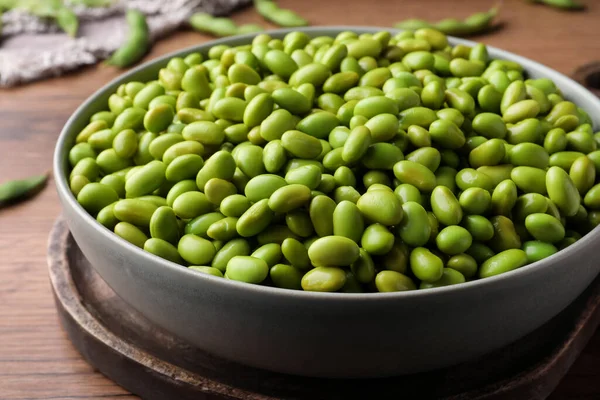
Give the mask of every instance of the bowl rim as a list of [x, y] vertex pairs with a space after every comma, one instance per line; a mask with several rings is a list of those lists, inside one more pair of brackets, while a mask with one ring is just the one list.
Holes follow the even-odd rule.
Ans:
[[[197, 51], [204, 52], [214, 45], [248, 42], [258, 33], [250, 33], [211, 40], [171, 52], [148, 61], [116, 77], [98, 89], [83, 102], [68, 119], [60, 133], [55, 146], [53, 160], [53, 174], [58, 193], [64, 207], [70, 207], [86, 223], [90, 224], [101, 235], [116, 246], [122, 246], [135, 257], [150, 263], [158, 263], [170, 273], [179, 274], [183, 278], [203, 280], [221, 290], [243, 290], [246, 294], [255, 296], [296, 298], [304, 300], [351, 301], [371, 301], [427, 298], [433, 296], [452, 295], [479, 290], [516, 282], [554, 264], [560, 263], [596, 239], [600, 226], [593, 229], [572, 245], [544, 259], [502, 274], [482, 279], [477, 279], [459, 284], [428, 289], [381, 293], [377, 292], [362, 293], [316, 292], [278, 288], [235, 281], [200, 273], [145, 251], [121, 238], [102, 225], [79, 204], [70, 189], [64, 169], [68, 159], [68, 143], [74, 136], [73, 127], [90, 106], [114, 87], [129, 80], [136, 75], [171, 58]], [[502, 49], [486, 45], [490, 56], [496, 59], [514, 60], [524, 66], [525, 70], [533, 69], [551, 79], [560, 87], [569, 86], [589, 103], [594, 104], [600, 113], [600, 99], [580, 84], [569, 77], [559, 72], [530, 59]], [[385, 30], [393, 35], [404, 30], [385, 27], [369, 26], [337, 25], [335, 26], [316, 26], [299, 28], [267, 30], [263, 32], [275, 37], [282, 37], [291, 31], [302, 31], [312, 36], [332, 36], [344, 31], [352, 31], [360, 33], [372, 33]], [[479, 42], [448, 36], [450, 44], [462, 44], [473, 46]]]

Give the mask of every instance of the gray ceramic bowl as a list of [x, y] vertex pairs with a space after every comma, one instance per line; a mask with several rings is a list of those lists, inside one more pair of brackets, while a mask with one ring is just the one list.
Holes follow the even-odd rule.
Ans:
[[[357, 294], [319, 293], [292, 291], [235, 282], [197, 273], [143, 251], [118, 237], [95, 221], [76, 201], [68, 187], [68, 150], [92, 114], [106, 107], [108, 97], [123, 81], [152, 79], [171, 57], [208, 49], [217, 44], [239, 45], [251, 41], [252, 34], [218, 40], [173, 53], [147, 63], [123, 75], [102, 88], [81, 105], [64, 127], [57, 144], [54, 160], [54, 173], [58, 191], [71, 232], [85, 255], [105, 281], [128, 303], [152, 321], [193, 344], [217, 356], [255, 367], [291, 374], [322, 377], [379, 377], [430, 370], [455, 364], [483, 354], [512, 342], [538, 327], [558, 313], [577, 297], [600, 271], [600, 264], [596, 259], [600, 241], [598, 229], [568, 248], [544, 260], [502, 275], [455, 286], [414, 292]], [[567, 97], [585, 109], [600, 127], [600, 101], [583, 87], [561, 74], [525, 58], [489, 47], [491, 57], [517, 61], [525, 67], [530, 77], [549, 77], [556, 83]], [[310, 36], [335, 35], [341, 31], [373, 32], [387, 28], [343, 27], [316, 27], [304, 29]], [[281, 37], [290, 30], [268, 32], [275, 37]], [[466, 40], [452, 39], [451, 43], [474, 44]]]

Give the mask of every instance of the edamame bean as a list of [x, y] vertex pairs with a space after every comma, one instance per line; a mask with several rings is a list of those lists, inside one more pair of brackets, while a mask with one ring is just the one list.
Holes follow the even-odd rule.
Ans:
[[457, 149], [461, 147], [465, 144], [465, 136], [458, 126], [456, 126], [453, 122], [446, 120], [440, 119], [431, 123], [429, 130], [430, 137], [433, 142], [444, 148], [453, 149]]
[[542, 213], [535, 213], [527, 216], [525, 220], [525, 225], [529, 233], [538, 240], [549, 243], [555, 243], [563, 239], [565, 235], [565, 229], [559, 220], [550, 215]]
[[265, 261], [267, 265], [271, 267], [278, 263], [282, 257], [281, 245], [277, 243], [267, 243], [257, 248], [250, 256], [261, 259]]
[[509, 217], [514, 206], [517, 200], [517, 187], [513, 181], [508, 179], [499, 183], [493, 191], [491, 199], [491, 210], [493, 215], [503, 215]]
[[226, 271], [228, 263], [233, 257], [238, 256], [248, 256], [251, 250], [250, 246], [246, 240], [238, 238], [231, 240], [221, 247], [213, 256], [211, 266], [216, 269], [222, 273]]
[[416, 288], [415, 284], [410, 278], [405, 275], [395, 271], [380, 271], [375, 278], [375, 284], [379, 292], [393, 292], [411, 290], [415, 290]]
[[144, 244], [144, 250], [148, 252], [157, 256], [179, 264], [183, 264], [183, 260], [178, 252], [177, 248], [173, 245], [168, 242], [161, 239], [155, 238], [149, 238]]
[[133, 244], [138, 247], [143, 248], [145, 243], [148, 239], [145, 233], [140, 229], [134, 225], [127, 222], [120, 222], [115, 225], [114, 230], [115, 234]]
[[501, 252], [508, 249], [516, 249], [521, 247], [521, 240], [518, 234], [516, 233], [514, 224], [509, 218], [500, 215], [492, 217], [490, 220], [494, 228], [494, 235], [489, 243], [493, 250], [497, 252]]
[[465, 282], [465, 277], [462, 273], [451, 268], [444, 268], [443, 273], [441, 278], [435, 282], [430, 283], [428, 282], [422, 282], [419, 287], [421, 289], [426, 289], [451, 285], [457, 284]]
[[379, 192], [367, 192], [362, 195], [356, 204], [361, 213], [366, 220], [389, 226], [397, 225], [402, 220], [403, 216], [402, 204], [399, 199], [394, 193], [378, 191]]
[[547, 192], [546, 177], [546, 171], [537, 168], [524, 166], [514, 168], [511, 172], [511, 178], [520, 190], [526, 193], [533, 193], [546, 194]]
[[370, 225], [365, 229], [361, 238], [361, 246], [369, 253], [373, 255], [383, 255], [389, 252], [394, 244], [394, 235], [383, 225], [377, 223]]
[[79, 192], [77, 196], [77, 201], [81, 204], [83, 208], [91, 214], [95, 215], [106, 206], [115, 202], [119, 199], [118, 195], [112, 187], [101, 183], [92, 182], [85, 185]]
[[413, 247], [417, 247], [424, 246], [430, 238], [431, 230], [428, 219], [427, 212], [423, 206], [416, 202], [409, 201], [403, 203], [402, 206], [404, 216], [401, 222], [397, 226], [396, 233], [403, 241], [405, 243]]
[[580, 196], [584, 196], [587, 192], [594, 184], [596, 176], [596, 170], [592, 161], [587, 156], [583, 156], [576, 159], [571, 166], [569, 172], [569, 176], [579, 192]]
[[565, 216], [572, 216], [576, 214], [579, 208], [581, 199], [577, 189], [570, 177], [564, 170], [559, 167], [554, 166], [549, 168], [546, 174], [546, 187], [548, 191], [548, 196], [556, 205]]
[[468, 230], [460, 226], [452, 225], [454, 226], [449, 226], [441, 230], [436, 237], [436, 244], [439, 250], [446, 254], [453, 255], [462, 253], [470, 247], [472, 243], [472, 237]]
[[281, 213], [286, 213], [302, 206], [303, 205], [308, 203], [311, 198], [310, 188], [300, 184], [290, 184], [277, 189], [270, 197], [268, 201], [268, 205], [274, 212]]
[[492, 197], [489, 192], [481, 188], [471, 187], [462, 192], [459, 197], [459, 204], [466, 215], [478, 215], [485, 214], [493, 203], [492, 201]]
[[341, 289], [346, 282], [346, 273], [342, 269], [334, 267], [324, 267], [319, 266], [309, 271], [302, 277], [301, 284], [302, 288], [307, 291], [334, 292]]
[[316, 138], [300, 131], [296, 130], [289, 130], [282, 135], [281, 140], [282, 146], [295, 157], [306, 159], [312, 159], [317, 157], [322, 152], [322, 143]]
[[277, 190], [287, 184], [284, 178], [276, 175], [268, 174], [264, 174], [255, 177], [249, 180], [244, 190], [246, 196], [250, 201], [255, 202], [264, 199], [268, 199]]
[[226, 242], [236, 237], [237, 236], [236, 227], [238, 218], [232, 217], [226, 217], [212, 223], [207, 229], [206, 234], [209, 238], [216, 240], [214, 241]]
[[273, 212], [269, 207], [269, 199], [262, 199], [253, 204], [238, 220], [236, 226], [237, 232], [244, 237], [248, 237], [256, 235], [265, 229], [271, 222], [274, 216]]
[[282, 288], [296, 290], [301, 290], [302, 288], [301, 282], [304, 275], [304, 273], [296, 268], [290, 265], [284, 264], [276, 264], [270, 268], [269, 275], [275, 286]]
[[499, 253], [491, 257], [482, 264], [479, 270], [479, 278], [486, 278], [508, 272], [526, 265], [528, 261], [527, 255], [523, 250], [517, 249], [510, 249]]
[[431, 208], [436, 218], [445, 225], [457, 225], [462, 220], [463, 212], [459, 202], [451, 190], [444, 186], [437, 186], [431, 193], [430, 203], [431, 201]]
[[225, 218], [225, 216], [219, 212], [211, 212], [199, 216], [189, 221], [186, 225], [184, 230], [185, 234], [192, 234], [208, 239], [209, 237], [207, 234], [209, 228], [212, 224]]
[[422, 192], [430, 192], [435, 188], [436, 182], [436, 178], [433, 172], [426, 167], [413, 161], [404, 160], [396, 163], [393, 168], [394, 175], [401, 182], [410, 184], [414, 186]]
[[364, 224], [363, 217], [360, 210], [357, 205], [349, 201], [340, 201], [334, 210], [333, 217], [333, 234], [336, 236], [341, 236], [349, 238], [358, 243], [362, 236], [364, 229]]
[[540, 241], [528, 241], [523, 244], [522, 250], [526, 253], [527, 257], [527, 262], [532, 263], [543, 259], [555, 254], [558, 250], [553, 244]]
[[192, 219], [198, 216], [206, 213], [212, 211], [213, 206], [204, 193], [194, 191], [191, 191], [180, 194], [174, 201], [172, 207], [176, 215], [183, 219]]
[[286, 238], [281, 245], [281, 249], [282, 253], [286, 260], [290, 262], [292, 266], [296, 268], [305, 270], [311, 268], [311, 261], [309, 258], [308, 252], [305, 246], [301, 242], [294, 238]]
[[308, 255], [312, 264], [316, 266], [348, 266], [355, 262], [359, 256], [359, 247], [354, 241], [348, 238], [340, 236], [325, 236], [314, 241], [308, 250]]
[[235, 172], [236, 166], [235, 160], [229, 152], [223, 151], [218, 151], [208, 158], [199, 172], [196, 177], [197, 188], [203, 191], [207, 182], [213, 178], [218, 178], [226, 180], [231, 180]]
[[161, 206], [152, 215], [149, 225], [150, 233], [152, 237], [162, 239], [174, 245], [178, 243], [179, 237], [179, 223], [173, 210], [167, 206]]
[[260, 283], [269, 275], [269, 268], [266, 262], [261, 259], [249, 256], [233, 256], [228, 262], [226, 268], [226, 273], [228, 278], [234, 280], [249, 283]]
[[[489, 140], [488, 140], [476, 147], [469, 153], [469, 163], [474, 168], [478, 168], [484, 166], [492, 166], [500, 164], [503, 160], [505, 156], [505, 146], [503, 141], [499, 139], [494, 138]], [[522, 154], [520, 151], [518, 155]]]
[[215, 254], [215, 250], [214, 246], [210, 241], [193, 234], [186, 234], [179, 240], [177, 249], [181, 257], [188, 263], [196, 265], [205, 265], [211, 262]]
[[444, 265], [442, 260], [426, 248], [422, 247], [416, 247], [410, 254], [410, 267], [414, 275], [422, 281], [432, 283], [442, 278]]

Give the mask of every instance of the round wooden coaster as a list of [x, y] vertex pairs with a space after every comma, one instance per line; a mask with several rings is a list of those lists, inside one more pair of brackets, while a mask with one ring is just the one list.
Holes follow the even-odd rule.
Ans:
[[392, 399], [405, 398], [461, 400], [472, 399], [543, 399], [551, 392], [582, 350], [600, 323], [600, 277], [569, 307], [541, 328], [509, 346], [479, 359], [447, 369], [420, 374], [381, 379], [355, 380], [337, 380], [297, 377], [260, 370], [222, 360], [192, 346], [153, 324], [119, 298], [98, 275], [83, 255], [72, 237], [64, 220], [58, 218], [50, 234], [48, 252], [49, 274], [61, 322], [71, 341], [91, 365], [121, 386], [145, 399], [227, 399], [250, 400], [287, 399], [333, 400], [338, 399]]

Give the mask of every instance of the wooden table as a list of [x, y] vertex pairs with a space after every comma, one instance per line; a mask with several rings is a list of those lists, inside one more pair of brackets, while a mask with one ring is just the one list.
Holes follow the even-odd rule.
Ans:
[[[71, 346], [58, 324], [46, 272], [46, 241], [49, 229], [61, 209], [51, 181], [49, 186], [33, 200], [0, 210], [0, 399], [48, 399], [135, 398], [93, 370]], [[63, 124], [79, 104], [97, 89], [118, 75], [119, 71], [102, 64], [66, 76], [0, 92], [0, 181], [25, 177], [50, 169], [54, 145]], [[583, 13], [567, 13], [529, 4], [524, 0], [505, 0], [500, 18], [505, 25], [503, 30], [477, 37], [479, 41], [529, 57], [566, 74], [583, 64], [600, 58], [600, 2], [588, 1], [588, 10]], [[306, 17], [315, 25], [354, 25], [389, 26], [395, 21], [411, 17], [439, 19], [449, 16], [464, 16], [491, 6], [493, 1], [411, 1], [307, 0], [294, 2], [281, 0], [281, 6], [292, 7]], [[597, 332], [564, 380], [558, 386], [551, 399], [600, 399], [600, 332]], [[192, 32], [180, 32], [157, 43], [146, 59], [208, 40], [207, 36]], [[239, 22], [260, 22], [259, 18], [250, 8], [239, 12], [233, 17]]]

